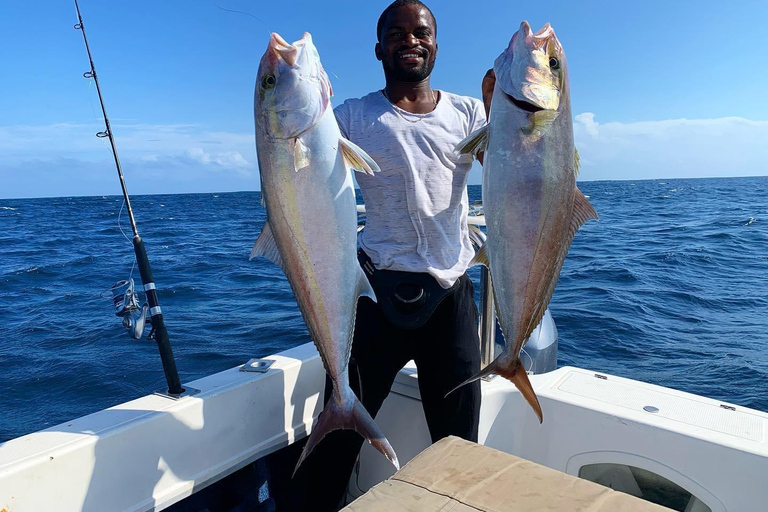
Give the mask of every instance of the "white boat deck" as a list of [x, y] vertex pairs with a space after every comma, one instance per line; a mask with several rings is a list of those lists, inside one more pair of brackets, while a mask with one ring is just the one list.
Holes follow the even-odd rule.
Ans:
[[[307, 344], [272, 357], [276, 362], [267, 373], [246, 373], [234, 368], [187, 384], [202, 392], [176, 400], [152, 394], [0, 445], [0, 508], [10, 512], [131, 510], [161, 510], [242, 467], [303, 437], [320, 411], [325, 371], [313, 345]], [[542, 426], [512, 385], [500, 377], [484, 383], [480, 442], [576, 476], [585, 465], [615, 463], [645, 469], [672, 481], [693, 494], [712, 511], [757, 512], [768, 500], [768, 486], [763, 485], [768, 469], [768, 414], [644, 383], [566, 366], [548, 374], [530, 376], [545, 415]], [[377, 419], [403, 464], [430, 444], [420, 402], [415, 368], [404, 368]], [[365, 446], [353, 497], [390, 475], [393, 469], [379, 453]]]

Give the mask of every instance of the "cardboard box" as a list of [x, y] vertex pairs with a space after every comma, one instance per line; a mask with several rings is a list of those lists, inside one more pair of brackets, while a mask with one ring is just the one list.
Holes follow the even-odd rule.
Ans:
[[634, 497], [503, 452], [454, 437], [447, 437], [425, 450], [389, 479], [377, 485], [344, 509], [345, 512], [426, 512], [430, 511], [453, 512], [506, 512], [670, 512], [668, 508], [653, 504]]

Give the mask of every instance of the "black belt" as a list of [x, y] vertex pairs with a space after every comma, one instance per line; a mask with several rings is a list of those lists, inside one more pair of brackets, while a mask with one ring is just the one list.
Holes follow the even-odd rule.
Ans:
[[370, 258], [363, 250], [358, 249], [358, 259], [374, 290], [381, 310], [389, 321], [400, 328], [413, 329], [423, 326], [429, 319], [439, 304], [460, 286], [460, 280], [456, 280], [452, 287], [445, 289], [438, 283], [434, 277], [427, 273], [410, 272], [375, 269]]

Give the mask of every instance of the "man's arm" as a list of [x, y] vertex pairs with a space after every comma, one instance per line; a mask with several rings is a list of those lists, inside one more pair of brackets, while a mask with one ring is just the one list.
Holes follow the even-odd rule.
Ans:
[[[488, 119], [490, 110], [492, 95], [496, 80], [494, 72], [492, 68], [487, 71], [482, 81], [481, 90], [486, 115], [486, 119]], [[477, 159], [482, 165], [484, 154], [482, 151], [477, 154]]]

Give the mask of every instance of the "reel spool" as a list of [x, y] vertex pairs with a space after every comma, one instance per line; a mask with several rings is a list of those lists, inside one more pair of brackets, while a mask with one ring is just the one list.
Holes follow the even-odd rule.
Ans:
[[146, 303], [140, 306], [139, 299], [135, 290], [134, 280], [131, 278], [118, 282], [110, 288], [112, 294], [113, 304], [116, 310], [116, 316], [121, 317], [123, 326], [128, 329], [132, 338], [137, 340], [141, 339], [146, 325], [146, 315], [148, 311], [148, 304]]

